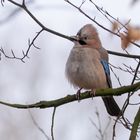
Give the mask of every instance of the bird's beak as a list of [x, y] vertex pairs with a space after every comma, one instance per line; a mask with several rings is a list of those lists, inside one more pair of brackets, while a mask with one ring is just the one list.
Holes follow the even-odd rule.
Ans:
[[79, 41], [79, 37], [77, 35], [75, 36], [70, 36], [70, 40], [74, 42], [75, 42]]
[[77, 35], [75, 36], [70, 36], [70, 40], [76, 44], [78, 43], [78, 44], [82, 45], [86, 45], [86, 42], [83, 40]]

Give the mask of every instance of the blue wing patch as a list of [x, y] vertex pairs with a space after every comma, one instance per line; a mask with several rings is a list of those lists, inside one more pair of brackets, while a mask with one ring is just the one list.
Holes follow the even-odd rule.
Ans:
[[105, 60], [101, 60], [101, 63], [104, 69], [106, 76], [107, 82], [109, 87], [112, 87], [112, 85], [110, 77], [110, 71], [108, 62]]
[[101, 64], [102, 64], [106, 74], [109, 75], [110, 75], [110, 71], [108, 63], [106, 60], [101, 60]]

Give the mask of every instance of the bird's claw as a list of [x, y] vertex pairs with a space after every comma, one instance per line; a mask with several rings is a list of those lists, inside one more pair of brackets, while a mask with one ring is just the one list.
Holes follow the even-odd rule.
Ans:
[[94, 98], [96, 94], [96, 89], [92, 89], [90, 92], [90, 94], [93, 100], [93, 96]]
[[79, 103], [80, 101], [80, 96], [82, 88], [81, 88], [77, 91], [76, 95], [76, 99], [78, 100]]

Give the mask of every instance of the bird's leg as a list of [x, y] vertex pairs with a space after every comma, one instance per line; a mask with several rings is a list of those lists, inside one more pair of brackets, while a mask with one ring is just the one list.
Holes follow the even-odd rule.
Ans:
[[82, 88], [81, 88], [77, 91], [76, 96], [77, 100], [78, 98], [78, 102], [80, 102], [80, 96]]
[[96, 94], [96, 89], [92, 89], [90, 93], [90, 94], [92, 98], [93, 100], [93, 98]]

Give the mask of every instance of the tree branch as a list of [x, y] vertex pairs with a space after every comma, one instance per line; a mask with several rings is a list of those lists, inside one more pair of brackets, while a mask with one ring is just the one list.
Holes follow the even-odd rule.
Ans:
[[47, 134], [45, 132], [39, 125], [35, 119], [31, 111], [32, 110], [29, 110], [29, 114], [33, 123], [40, 132], [45, 136], [46, 140], [51, 140]]
[[[76, 39], [70, 36], [65, 35], [50, 29], [46, 27], [32, 14], [28, 9], [25, 4], [20, 4], [12, 0], [6, 0], [13, 4], [21, 8], [22, 9], [35, 21], [42, 29], [43, 30], [58, 36], [66, 39], [70, 41], [74, 41]], [[130, 55], [122, 53], [115, 52], [108, 50], [108, 53], [114, 55], [125, 57], [132, 58], [140, 58], [140, 56], [138, 55]], [[114, 33], [112, 34], [117, 34], [117, 36], [120, 36], [116, 33], [115, 33], [104, 27], [94, 20], [95, 19], [90, 18], [90, 19], [102, 28], [108, 31], [109, 32]], [[71, 5], [75, 7], [79, 9], [79, 7], [74, 6], [75, 5], [73, 4]], [[81, 12], [84, 14], [82, 10], [80, 8], [80, 13]], [[68, 0], [65, 1], [69, 3], [71, 4]], [[23, 62], [23, 58], [21, 58], [22, 60]], [[86, 16], [88, 16], [87, 13]], [[135, 45], [137, 45], [136, 43]]]
[[138, 129], [140, 122], [140, 108], [139, 108], [134, 120], [134, 122], [132, 126], [132, 129], [129, 140], [136, 140], [136, 137]]
[[133, 55], [121, 53], [108, 50], [107, 50], [109, 54], [123, 57], [131, 58], [140, 59], [140, 55]]
[[56, 107], [54, 107], [53, 111], [52, 118], [51, 131], [52, 140], [54, 140], [54, 119], [56, 111]]
[[[81, 9], [81, 5], [80, 7], [77, 6], [73, 3], [68, 0], [64, 0], [76, 9], [86, 17], [90, 20], [94, 22], [94, 23], [106, 31], [121, 38], [120, 34], [114, 32], [104, 26], [95, 20], [95, 17], [93, 18], [90, 16], [85, 12]], [[131, 41], [129, 42], [136, 46], [140, 48], [140, 45], [134, 42]], [[99, 10], [99, 6], [98, 9], [96, 4], [96, 8]], [[90, 1], [91, 1], [92, 0], [90, 0]], [[109, 14], [109, 13], [108, 12], [108, 14]]]
[[[1, 101], [0, 100], [0, 104], [2, 104], [10, 107], [22, 109], [33, 108], [45, 108], [56, 107], [69, 103], [76, 101], [78, 101], [76, 94], [72, 94], [74, 95], [68, 95], [64, 97], [54, 100], [46, 101], [42, 101], [32, 104], [24, 105], [26, 104], [14, 104]], [[129, 92], [133, 91], [134, 92], [140, 89], [140, 82], [137, 83], [133, 85], [130, 85], [117, 88], [111, 89], [113, 88], [103, 89], [97, 89], [96, 91], [96, 95], [94, 97], [107, 96], [118, 96], [126, 93]], [[80, 100], [82, 100], [87, 99], [92, 97], [93, 98], [93, 96], [91, 95], [90, 91], [87, 91], [80, 94]]]
[[32, 14], [28, 9], [25, 4], [20, 4], [12, 0], [8, 0], [9, 2], [23, 9], [36, 23], [44, 30], [48, 32], [61, 37], [67, 39], [71, 41], [74, 41], [76, 39], [69, 36], [59, 33], [46, 27]]

